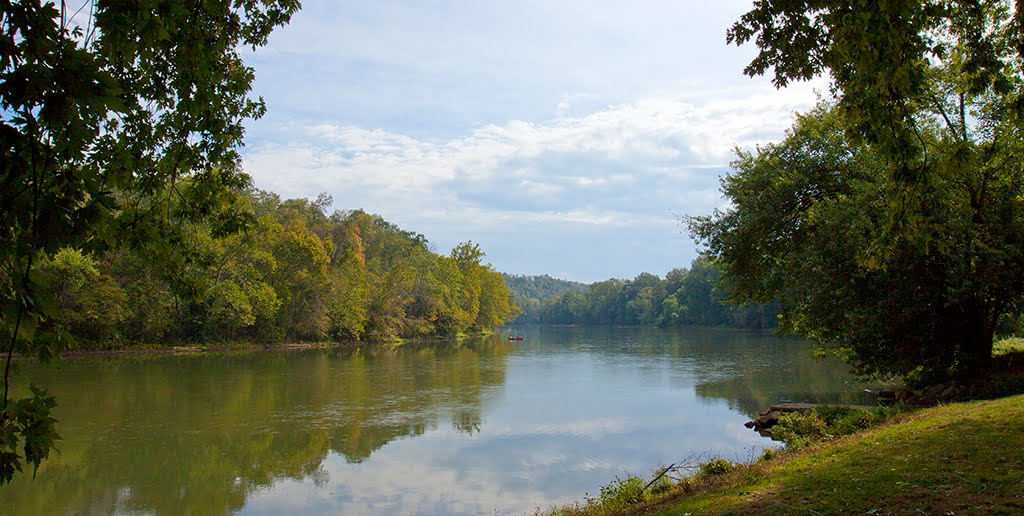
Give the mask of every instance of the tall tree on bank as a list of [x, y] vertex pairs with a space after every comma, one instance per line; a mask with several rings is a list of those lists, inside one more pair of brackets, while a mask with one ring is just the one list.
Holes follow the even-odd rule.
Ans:
[[27, 463], [37, 467], [48, 454], [56, 437], [49, 411], [55, 401], [37, 388], [29, 398], [13, 400], [9, 393], [10, 356], [16, 351], [48, 357], [60, 351], [61, 339], [36, 339], [36, 329], [59, 313], [58, 301], [45, 293], [55, 291], [36, 270], [38, 256], [66, 247], [97, 250], [125, 244], [155, 257], [172, 255], [179, 237], [178, 224], [218, 214], [215, 232], [225, 233], [244, 225], [249, 220], [234, 207], [234, 193], [249, 181], [237, 168], [244, 121], [264, 114], [263, 101], [248, 97], [254, 72], [243, 64], [238, 48], [264, 46], [273, 28], [286, 23], [299, 6], [298, 0], [244, 0], [201, 2], [166, 0], [145, 3], [98, 1], [72, 8], [66, 2], [0, 1], [0, 298], [0, 323], [6, 332], [3, 405], [0, 414], [0, 483], [5, 483]]
[[717, 259], [737, 301], [755, 301], [780, 296], [785, 329], [811, 337], [849, 357], [863, 372], [897, 373], [931, 382], [950, 377], [984, 377], [991, 363], [992, 338], [998, 318], [1024, 300], [1024, 161], [1024, 38], [1024, 10], [1008, 1], [883, 2], [760, 2], [729, 31], [729, 41], [743, 43], [756, 37], [760, 52], [745, 72], [752, 75], [773, 71], [777, 86], [829, 72], [837, 100], [798, 120], [784, 142], [739, 155], [733, 174], [723, 180], [723, 190], [734, 206], [728, 211], [691, 219], [691, 229]]

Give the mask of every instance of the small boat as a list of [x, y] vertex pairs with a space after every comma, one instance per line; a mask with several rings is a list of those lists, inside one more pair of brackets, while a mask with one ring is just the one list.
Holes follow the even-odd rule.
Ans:
[[508, 338], [509, 341], [522, 341], [523, 339], [524, 338], [520, 335], [512, 336], [511, 334]]

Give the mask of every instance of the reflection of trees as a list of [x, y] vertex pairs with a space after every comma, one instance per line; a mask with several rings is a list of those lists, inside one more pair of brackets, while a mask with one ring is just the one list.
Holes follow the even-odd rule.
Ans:
[[512, 344], [499, 337], [465, 342], [368, 348], [358, 351], [255, 352], [173, 357], [66, 360], [59, 372], [43, 368], [32, 373], [38, 383], [55, 386], [64, 441], [60, 446], [61, 454], [44, 464], [34, 482], [29, 474], [0, 490], [0, 513], [21, 514], [141, 512], [172, 513], [221, 513], [241, 509], [251, 494], [285, 478], [327, 481], [322, 462], [333, 451], [351, 462], [361, 462], [389, 442], [449, 425], [459, 432], [474, 433], [481, 428], [487, 403], [506, 382], [507, 356], [513, 347], [528, 353], [563, 354], [588, 353], [594, 366], [618, 375], [623, 363], [671, 362], [664, 370], [688, 391], [696, 380], [698, 397], [727, 400], [733, 408], [751, 414], [778, 400], [839, 401], [852, 390], [842, 369], [810, 359], [808, 344], [795, 340], [779, 340], [772, 335], [726, 330], [662, 330], [647, 328], [526, 328], [512, 330], [526, 339]]
[[696, 376], [696, 395], [706, 399], [725, 399], [731, 408], [753, 416], [770, 405], [784, 400], [825, 403], [870, 403], [846, 367], [834, 359], [817, 359], [812, 356], [810, 343], [797, 339], [780, 339], [772, 333], [722, 329], [689, 328], [678, 331], [668, 331], [652, 328], [570, 327], [545, 327], [540, 329], [526, 328], [528, 338], [531, 331], [543, 332], [543, 339], [527, 338], [529, 344], [538, 341], [570, 349], [588, 348], [599, 356], [642, 356], [673, 360], [685, 374], [687, 383]]
[[42, 466], [35, 481], [27, 475], [0, 489], [0, 497], [11, 514], [145, 512], [168, 513], [222, 513], [242, 508], [248, 495], [283, 478], [326, 480], [321, 464], [331, 450], [356, 463], [396, 438], [418, 435], [446, 420], [458, 431], [478, 431], [486, 391], [504, 385], [508, 343], [496, 338], [468, 340], [458, 344], [411, 345], [340, 352], [249, 353], [176, 357], [67, 360], [60, 371], [40, 370], [33, 375], [43, 383], [56, 386], [63, 437], [59, 455]]
[[735, 376], [707, 381], [698, 384], [695, 389], [698, 396], [705, 398], [722, 398], [727, 400], [730, 407], [753, 417], [773, 404], [783, 401], [818, 403], [840, 403], [867, 404], [871, 401], [857, 386], [844, 367], [832, 360], [815, 360], [804, 347], [804, 353], [793, 353], [791, 362], [768, 367], [750, 362], [742, 364], [744, 368]]
[[481, 421], [480, 406], [485, 388], [504, 385], [505, 379], [505, 361], [481, 361], [481, 353], [497, 353], [503, 356], [512, 348], [497, 336], [487, 339], [485, 346], [478, 344], [450, 349], [422, 346], [417, 349], [406, 346], [400, 349], [379, 349], [367, 354], [360, 353], [351, 358], [352, 370], [342, 381], [352, 403], [345, 417], [337, 423], [332, 432], [332, 450], [344, 455], [349, 462], [360, 462], [381, 446], [399, 437], [420, 435], [438, 425], [442, 410], [457, 430], [471, 432], [478, 429]]

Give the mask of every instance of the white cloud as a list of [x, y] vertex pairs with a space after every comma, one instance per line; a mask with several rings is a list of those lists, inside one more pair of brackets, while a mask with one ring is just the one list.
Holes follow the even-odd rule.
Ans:
[[[749, 147], [777, 136], [789, 125], [793, 111], [807, 106], [807, 96], [781, 95], [761, 92], [742, 99], [719, 100], [698, 105], [685, 99], [651, 98], [615, 106], [580, 117], [559, 117], [539, 124], [519, 120], [481, 126], [464, 137], [435, 142], [389, 131], [320, 122], [307, 127], [300, 139], [257, 147], [246, 154], [246, 170], [263, 186], [289, 196], [311, 196], [323, 189], [335, 196], [336, 206], [361, 207], [390, 215], [411, 207], [449, 221], [474, 220], [483, 228], [495, 220], [557, 221], [593, 224], [639, 223], [664, 217], [664, 209], [681, 207], [684, 200], [698, 200], [702, 211], [713, 206], [703, 193], [717, 187], [717, 174], [709, 173], [726, 167], [735, 146]], [[643, 198], [654, 205], [628, 204]], [[674, 199], [658, 199], [667, 192]], [[623, 213], [639, 215], [622, 218]]]

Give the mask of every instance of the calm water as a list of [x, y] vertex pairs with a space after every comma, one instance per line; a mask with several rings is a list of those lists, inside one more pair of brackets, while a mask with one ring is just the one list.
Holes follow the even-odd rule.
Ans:
[[811, 359], [805, 342], [776, 339], [769, 334], [708, 330], [529, 328], [523, 342], [512, 344], [498, 337], [435, 345], [354, 351], [266, 351], [188, 356], [67, 359], [56, 370], [23, 363], [19, 378], [48, 387], [57, 397], [61, 453], [44, 464], [35, 480], [21, 478], [0, 490], [0, 512], [11, 514], [116, 513], [271, 514], [501, 514], [520, 512], [578, 499], [626, 472], [648, 474], [654, 467], [697, 455], [747, 460], [770, 443], [742, 426], [750, 415], [776, 401], [860, 401], [860, 391], [840, 366]]

